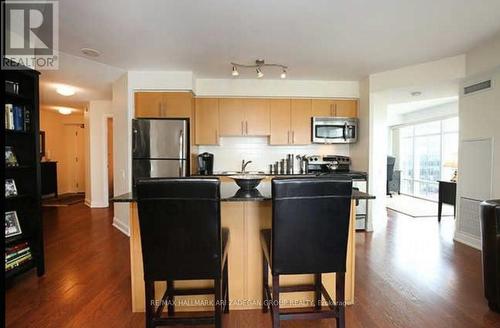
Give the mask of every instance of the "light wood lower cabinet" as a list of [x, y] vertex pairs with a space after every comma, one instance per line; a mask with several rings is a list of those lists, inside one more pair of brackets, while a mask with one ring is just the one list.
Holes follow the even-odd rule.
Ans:
[[195, 102], [195, 143], [198, 145], [217, 145], [219, 142], [219, 99], [215, 98], [197, 98]]

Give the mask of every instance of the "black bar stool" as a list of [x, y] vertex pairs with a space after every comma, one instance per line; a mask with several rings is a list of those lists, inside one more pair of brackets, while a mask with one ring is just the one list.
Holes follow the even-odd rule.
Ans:
[[[183, 178], [140, 179], [137, 184], [137, 198], [144, 272], [146, 304], [146, 327], [151, 328], [162, 325], [191, 324], [213, 324], [217, 327], [221, 327], [221, 312], [229, 312], [228, 295], [228, 263], [227, 254], [229, 238], [229, 229], [221, 229], [220, 204], [220, 183], [218, 179]], [[175, 317], [174, 297], [180, 295], [206, 295], [215, 294], [215, 312], [213, 316], [193, 317]], [[194, 280], [197, 279], [214, 279], [214, 288], [178, 289], [173, 285], [176, 280]], [[158, 305], [155, 299], [154, 281], [167, 281], [167, 289]], [[168, 316], [161, 316], [165, 305], [167, 304]]]
[[[344, 292], [348, 235], [352, 189], [352, 181], [335, 178], [277, 178], [272, 180], [273, 209], [272, 218], [272, 230], [261, 230], [261, 243], [263, 254], [263, 311], [267, 312], [270, 304], [273, 328], [279, 328], [280, 320], [336, 318], [337, 327], [345, 327], [345, 311]], [[313, 311], [280, 313], [280, 292], [303, 292], [306, 291], [314, 292], [315, 306]], [[306, 285], [279, 287], [280, 276], [290, 274], [314, 274], [314, 284]], [[336, 302], [333, 301], [321, 281], [321, 273], [336, 273]], [[321, 310], [321, 299], [323, 295], [329, 306], [328, 310]], [[272, 275], [272, 289], [268, 284], [268, 265]]]

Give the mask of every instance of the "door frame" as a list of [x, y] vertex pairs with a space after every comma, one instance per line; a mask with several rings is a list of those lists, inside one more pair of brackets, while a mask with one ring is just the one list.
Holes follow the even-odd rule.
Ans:
[[[108, 132], [107, 122], [110, 117], [113, 121], [113, 128], [114, 126], [114, 115], [109, 113], [103, 115], [103, 121], [102, 119], [103, 129], [103, 136], [102, 140], [105, 140], [103, 150], [103, 181], [106, 181], [103, 185], [103, 193], [105, 201], [105, 207], [109, 207], [109, 187], [108, 182], [109, 184], [108, 169], [108, 144], [107, 140]], [[114, 148], [113, 150], [113, 165], [114, 163]], [[115, 180], [113, 176], [113, 185]], [[113, 137], [113, 145], [115, 140]], [[115, 190], [114, 185], [112, 190]], [[113, 174], [115, 171], [113, 167]]]

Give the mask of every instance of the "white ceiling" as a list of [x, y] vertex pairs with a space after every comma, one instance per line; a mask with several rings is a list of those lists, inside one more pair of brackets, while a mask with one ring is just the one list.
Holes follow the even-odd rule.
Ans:
[[[230, 62], [251, 63], [257, 58], [263, 58], [268, 62], [282, 63], [289, 66], [288, 79], [329, 80], [358, 80], [370, 74], [462, 53], [500, 30], [500, 0], [353, 0], [349, 1], [329, 0], [317, 0], [313, 2], [305, 0], [220, 0], [216, 1], [132, 0], [67, 0], [59, 2], [60, 32], [60, 69], [56, 71], [43, 71], [41, 79], [41, 104], [82, 108], [88, 100], [111, 99], [111, 83], [127, 70], [187, 70], [202, 78], [231, 78]], [[70, 84], [79, 89], [75, 96], [63, 97], [55, 93], [55, 83]], [[82, 57], [81, 47], [95, 48], [103, 53], [100, 57], [90, 60]], [[279, 69], [266, 69], [264, 78], [279, 78]], [[241, 78], [255, 78], [255, 70], [241, 71]], [[395, 102], [406, 102], [407, 90], [402, 98]]]
[[[500, 30], [500, 0], [353, 0], [349, 1], [329, 0], [308, 1], [304, 0], [226, 0], [210, 1], [188, 0], [179, 1], [169, 0], [125, 0], [121, 1], [103, 0], [60, 0], [60, 47], [62, 51], [79, 56], [81, 47], [95, 48], [103, 52], [97, 61], [128, 70], [192, 70], [197, 76], [217, 78], [230, 77], [230, 62], [250, 63], [257, 58], [289, 65], [289, 79], [356, 80], [373, 73], [462, 53], [471, 47]], [[266, 77], [278, 78], [279, 72], [266, 71]], [[250, 71], [248, 76], [254, 77], [256, 72]]]
[[[40, 104], [48, 106], [61, 106], [82, 109], [89, 100], [111, 99], [112, 92], [111, 87], [112, 82], [119, 78], [125, 72], [121, 69], [103, 64], [83, 58], [59, 52], [59, 70], [45, 70], [41, 71], [40, 86]], [[75, 95], [69, 97], [60, 95], [56, 92], [56, 87], [61, 84], [73, 86], [76, 90]]]
[[423, 100], [388, 105], [387, 110], [388, 108], [388, 115], [396, 114], [399, 115], [421, 110], [446, 104], [456, 102], [458, 101], [458, 97], [447, 97], [443, 98], [439, 98]]

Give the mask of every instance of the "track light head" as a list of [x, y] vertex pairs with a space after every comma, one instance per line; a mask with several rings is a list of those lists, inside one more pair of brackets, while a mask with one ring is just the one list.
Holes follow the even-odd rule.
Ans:
[[239, 73], [236, 67], [237, 66], [233, 66], [232, 71], [232, 76], [239, 76]]
[[256, 70], [258, 79], [259, 78], [262, 78], [264, 75], [260, 69], [261, 68], [257, 68]]
[[281, 79], [286, 79], [287, 75], [287, 73], [285, 69], [284, 68], [280, 76]]

